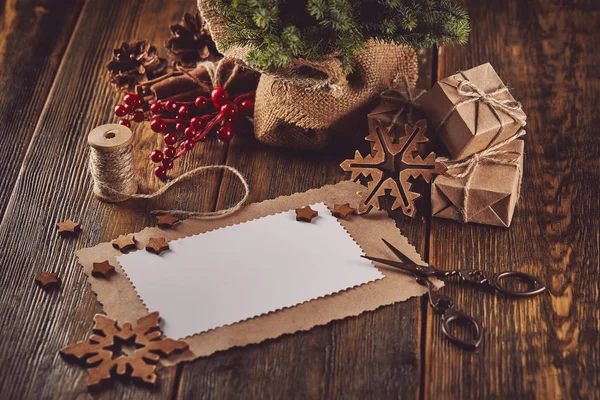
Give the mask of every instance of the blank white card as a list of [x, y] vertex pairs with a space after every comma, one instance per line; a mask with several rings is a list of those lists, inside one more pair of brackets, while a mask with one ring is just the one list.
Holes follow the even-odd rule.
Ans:
[[148, 310], [159, 312], [164, 323], [163, 333], [170, 338], [182, 338], [292, 306], [382, 278], [382, 274], [367, 260], [360, 257], [363, 252], [323, 203], [310, 206], [320, 214], [309, 223], [295, 221], [295, 210], [264, 217], [244, 223], [169, 242], [170, 249], [159, 256], [145, 251], [137, 251], [117, 258]]

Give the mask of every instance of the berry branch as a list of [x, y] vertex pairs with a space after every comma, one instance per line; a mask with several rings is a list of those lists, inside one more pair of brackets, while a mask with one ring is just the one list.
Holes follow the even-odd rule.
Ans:
[[202, 96], [197, 97], [194, 102], [178, 102], [170, 99], [165, 102], [157, 101], [149, 105], [145, 103], [140, 95], [131, 93], [126, 94], [123, 99], [123, 104], [116, 105], [114, 112], [121, 119], [118, 123], [131, 128], [131, 121], [138, 123], [148, 121], [152, 130], [157, 133], [164, 133], [163, 140], [165, 146], [162, 151], [157, 149], [152, 151], [150, 158], [153, 162], [158, 164], [154, 170], [155, 176], [161, 179], [165, 179], [169, 170], [174, 167], [174, 161], [193, 149], [196, 142], [205, 140], [211, 131], [216, 131], [217, 138], [224, 143], [230, 141], [234, 135], [234, 128], [239, 124], [241, 117], [249, 117], [253, 114], [255, 92], [250, 92], [231, 97], [224, 88], [218, 87], [212, 90], [210, 98]]

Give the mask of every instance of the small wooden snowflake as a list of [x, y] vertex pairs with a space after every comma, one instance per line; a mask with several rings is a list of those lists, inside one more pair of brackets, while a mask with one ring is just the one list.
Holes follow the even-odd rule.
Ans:
[[368, 213], [373, 207], [380, 209], [380, 198], [390, 195], [395, 199], [391, 211], [401, 208], [405, 215], [413, 217], [416, 211], [414, 201], [422, 195], [411, 191], [412, 183], [409, 179], [421, 178], [430, 183], [433, 175], [445, 172], [446, 168], [443, 164], [436, 162], [436, 155], [432, 152], [423, 158], [419, 155], [418, 144], [429, 142], [425, 134], [427, 127], [427, 120], [420, 120], [415, 125], [405, 124], [405, 136], [395, 139], [390, 133], [390, 127], [386, 127], [379, 121], [375, 121], [375, 129], [365, 139], [371, 143], [371, 153], [364, 158], [357, 150], [354, 158], [346, 160], [341, 164], [343, 170], [351, 173], [351, 180], [366, 182], [367, 190], [359, 192], [362, 198], [358, 208], [358, 214]]
[[[95, 323], [93, 333], [87, 341], [77, 343], [66, 347], [60, 350], [61, 355], [67, 359], [80, 362], [88, 367], [87, 386], [96, 386], [114, 376], [128, 376], [139, 382], [154, 386], [157, 378], [156, 364], [161, 357], [167, 357], [176, 352], [188, 350], [188, 344], [185, 342], [162, 337], [159, 325], [160, 318], [156, 311], [138, 319], [134, 329], [129, 322], [118, 326], [116, 321], [98, 313], [94, 318]], [[132, 348], [129, 352], [125, 350], [126, 346]]]

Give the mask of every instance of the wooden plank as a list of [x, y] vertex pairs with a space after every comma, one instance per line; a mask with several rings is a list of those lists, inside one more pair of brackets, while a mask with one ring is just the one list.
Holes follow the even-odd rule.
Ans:
[[57, 70], [79, 14], [83, 0], [66, 0], [18, 1], [12, 0], [2, 3], [0, 26], [0, 100], [0, 172], [0, 219], [3, 214], [9, 199], [21, 165]]
[[[105, 77], [104, 67], [115, 45], [124, 39], [149, 38], [160, 45], [168, 35], [168, 25], [179, 19], [184, 11], [193, 11], [195, 5], [188, 2], [165, 2], [158, 0], [120, 2], [108, 1], [88, 1], [84, 7], [34, 135], [0, 228], [0, 263], [3, 269], [0, 278], [0, 333], [5, 343], [0, 349], [0, 398], [74, 398], [85, 393], [86, 370], [77, 366], [65, 363], [57, 353], [64, 346], [87, 338], [92, 328], [92, 316], [102, 310], [88, 286], [87, 280], [72, 254], [73, 250], [109, 240], [120, 234], [137, 231], [154, 223], [146, 211], [158, 207], [212, 208], [215, 202], [217, 177], [201, 187], [197, 182], [187, 183], [167, 194], [164, 199], [150, 202], [129, 202], [113, 205], [100, 202], [92, 195], [90, 178], [87, 169], [87, 133], [97, 125], [116, 121], [111, 111], [117, 100]], [[176, 368], [160, 370], [160, 386], [152, 391], [118, 383], [99, 395], [107, 398], [168, 397], [173, 390], [176, 380]], [[151, 177], [152, 166], [147, 157], [162, 139], [147, 129], [136, 132], [136, 160], [141, 189], [145, 191], [158, 187], [159, 183]], [[223, 162], [226, 148], [211, 141], [205, 148], [188, 155], [180, 167], [186, 170], [196, 165]], [[43, 270], [58, 271], [63, 281], [61, 291], [46, 294], [34, 284], [34, 277]], [[77, 238], [63, 239], [57, 235], [54, 224], [70, 216], [83, 224], [83, 230]]]
[[526, 162], [521, 199], [511, 228], [507, 230], [484, 226], [466, 225], [438, 219], [432, 220], [430, 261], [443, 268], [481, 267], [493, 271], [515, 269], [540, 276], [550, 289], [545, 295], [524, 300], [477, 292], [467, 287], [452, 284], [443, 289], [463, 311], [481, 318], [486, 329], [484, 348], [475, 353], [461, 351], [441, 337], [439, 316], [429, 313], [427, 323], [425, 397], [464, 398], [595, 398], [600, 384], [599, 290], [598, 217], [600, 211], [598, 182], [600, 177], [597, 110], [600, 104], [600, 78], [597, 71], [599, 37], [597, 27], [600, 11], [597, 3], [580, 1], [567, 6], [561, 1], [534, 0], [526, 1], [513, 0], [502, 2], [472, 1], [470, 9], [473, 26], [470, 42], [465, 48], [447, 48], [440, 57], [439, 77], [489, 61], [523, 104], [528, 116], [526, 143]]
[[[417, 397], [419, 391], [421, 323], [419, 298], [352, 318], [259, 344], [231, 350], [184, 365], [178, 394], [179, 398], [189, 398], [199, 393], [211, 398], [234, 398], [243, 393], [246, 398], [359, 398]], [[227, 163], [243, 172], [249, 182], [252, 192], [249, 201], [254, 202], [302, 191], [343, 180], [345, 176], [338, 165], [342, 160], [351, 156], [356, 148], [368, 149], [361, 138], [342, 143], [335, 148], [319, 152], [303, 152], [265, 147], [249, 135], [239, 135], [230, 145]], [[399, 217], [398, 222], [400, 229], [421, 251], [425, 248], [425, 220]], [[232, 179], [225, 175], [219, 196], [219, 206], [232, 205], [241, 194], [241, 188], [232, 184]], [[431, 51], [421, 53], [422, 86], [430, 86]], [[366, 133], [366, 126], [359, 128]]]

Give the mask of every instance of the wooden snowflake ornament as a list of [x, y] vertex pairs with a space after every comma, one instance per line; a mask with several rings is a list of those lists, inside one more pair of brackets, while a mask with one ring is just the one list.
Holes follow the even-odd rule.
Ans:
[[425, 134], [427, 127], [427, 120], [420, 120], [414, 125], [405, 124], [405, 136], [395, 139], [390, 133], [390, 127], [386, 127], [379, 121], [375, 121], [375, 129], [365, 139], [371, 143], [371, 153], [364, 158], [357, 150], [354, 158], [346, 160], [341, 164], [343, 170], [351, 173], [351, 180], [356, 181], [366, 182], [367, 190], [359, 192], [362, 198], [358, 208], [358, 214], [368, 213], [373, 207], [380, 209], [380, 198], [390, 194], [395, 200], [390, 210], [401, 208], [405, 215], [413, 217], [416, 211], [414, 201], [421, 195], [411, 191], [412, 182], [408, 179], [421, 178], [430, 183], [433, 175], [442, 173], [447, 169], [444, 165], [436, 161], [436, 155], [432, 152], [423, 159], [418, 152], [418, 144], [429, 142]]
[[[88, 367], [87, 386], [96, 386], [114, 376], [128, 376], [139, 382], [151, 385], [156, 383], [156, 364], [162, 356], [167, 357], [176, 352], [187, 350], [189, 346], [186, 342], [163, 338], [160, 331], [159, 322], [160, 318], [158, 312], [153, 312], [137, 320], [136, 328], [132, 328], [131, 323], [125, 323], [121, 328], [117, 325], [116, 321], [98, 313], [94, 318], [95, 323], [93, 333], [87, 341], [77, 343], [66, 347], [60, 350], [61, 355], [67, 359], [81, 362]], [[131, 348], [129, 352], [125, 351], [127, 345]]]

